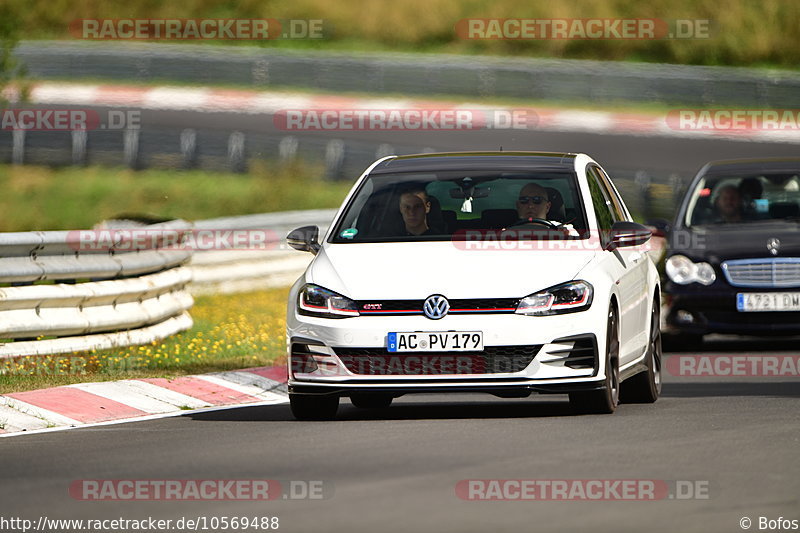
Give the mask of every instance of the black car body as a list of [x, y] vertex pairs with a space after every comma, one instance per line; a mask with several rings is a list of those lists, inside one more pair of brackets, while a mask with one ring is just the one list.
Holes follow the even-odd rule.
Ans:
[[[706, 164], [693, 179], [682, 200], [674, 222], [668, 232], [668, 250], [666, 255], [664, 292], [667, 309], [665, 315], [667, 330], [695, 337], [710, 333], [758, 335], [781, 335], [800, 334], [800, 158], [786, 158], [713, 162]], [[734, 205], [737, 192], [741, 216], [725, 216]]]

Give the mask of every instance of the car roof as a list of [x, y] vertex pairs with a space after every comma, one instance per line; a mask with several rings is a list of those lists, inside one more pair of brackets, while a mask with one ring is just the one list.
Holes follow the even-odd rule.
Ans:
[[796, 157], [786, 157], [782, 158], [760, 158], [713, 161], [706, 164], [701, 174], [705, 175], [716, 174], [749, 173], [765, 173], [800, 172], [800, 158]]
[[405, 172], [435, 172], [452, 170], [456, 171], [463, 170], [471, 171], [480, 170], [572, 170], [576, 153], [524, 152], [451, 152], [449, 153], [432, 153], [400, 156], [387, 159], [379, 163], [372, 169], [371, 174], [381, 174]]

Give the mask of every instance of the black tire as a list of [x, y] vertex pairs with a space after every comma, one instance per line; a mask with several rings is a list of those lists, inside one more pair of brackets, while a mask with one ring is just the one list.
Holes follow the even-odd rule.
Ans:
[[647, 367], [646, 371], [640, 373], [626, 380], [621, 387], [621, 402], [626, 403], [652, 403], [656, 401], [661, 393], [662, 383], [661, 377], [662, 363], [662, 353], [660, 325], [660, 308], [655, 300], [651, 316], [651, 326], [648, 346], [645, 358]]
[[298, 394], [289, 393], [291, 411], [297, 420], [331, 420], [335, 418], [339, 403], [339, 397], [334, 395], [320, 395]]
[[594, 391], [576, 392], [569, 394], [570, 405], [579, 412], [590, 414], [610, 414], [614, 413], [619, 402], [619, 330], [616, 310], [612, 305], [609, 309], [606, 341], [605, 362], [605, 379], [603, 388]]
[[384, 409], [389, 407], [393, 400], [392, 396], [384, 394], [378, 394], [363, 393], [359, 394], [353, 394], [350, 398], [351, 402], [355, 407], [365, 409]]

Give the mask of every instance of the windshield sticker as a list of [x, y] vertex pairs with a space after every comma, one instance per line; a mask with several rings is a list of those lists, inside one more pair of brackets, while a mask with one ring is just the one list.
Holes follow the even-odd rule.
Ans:
[[359, 231], [355, 228], [349, 228], [344, 230], [340, 233], [340, 237], [342, 238], [349, 239], [353, 239], [358, 232]]

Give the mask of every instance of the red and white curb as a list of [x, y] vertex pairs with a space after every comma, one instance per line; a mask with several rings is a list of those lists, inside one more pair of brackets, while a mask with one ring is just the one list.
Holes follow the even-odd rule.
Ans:
[[603, 133], [647, 136], [709, 139], [718, 138], [751, 142], [800, 143], [800, 128], [775, 130], [742, 129], [730, 130], [702, 130], [676, 129], [668, 124], [667, 115], [659, 113], [632, 113], [550, 108], [488, 106], [483, 104], [384, 98], [362, 98], [331, 95], [225, 89], [163, 86], [159, 87], [71, 84], [46, 82], [33, 86], [29, 100], [34, 104], [53, 105], [119, 106], [159, 110], [181, 110], [197, 112], [232, 112], [248, 114], [272, 114], [289, 110], [361, 110], [370, 109], [403, 111], [420, 109], [489, 111], [510, 113], [517, 112], [534, 113], [537, 118], [536, 126], [522, 125], [517, 128], [547, 131]]
[[173, 379], [153, 378], [76, 384], [52, 388], [0, 395], [0, 438], [21, 434], [157, 418], [213, 409], [253, 405], [269, 405], [286, 403], [288, 398], [282, 386], [287, 380], [286, 367], [260, 367], [226, 372], [178, 377]]

